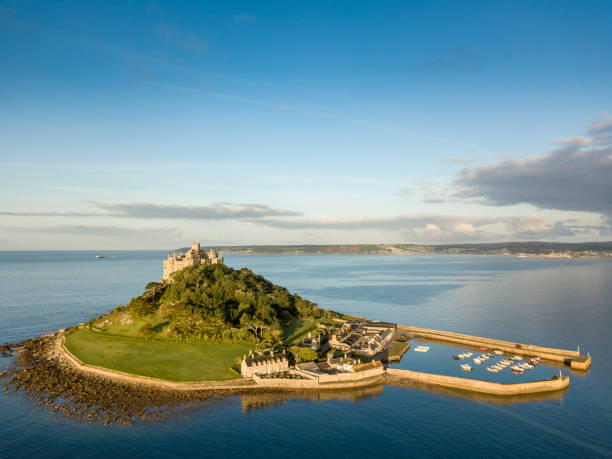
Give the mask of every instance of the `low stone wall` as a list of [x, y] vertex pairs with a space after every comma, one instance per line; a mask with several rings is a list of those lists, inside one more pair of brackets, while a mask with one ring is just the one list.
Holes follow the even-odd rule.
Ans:
[[64, 361], [86, 373], [102, 377], [121, 381], [133, 384], [141, 384], [164, 389], [185, 391], [204, 390], [237, 390], [258, 387], [252, 379], [242, 379], [223, 381], [176, 382], [143, 376], [138, 376], [118, 371], [83, 363], [65, 347], [63, 333], [58, 341], [62, 356]]
[[144, 376], [130, 374], [84, 363], [70, 352], [65, 346], [63, 333], [58, 340], [58, 347], [64, 361], [86, 373], [98, 376], [135, 384], [142, 384], [164, 389], [186, 391], [207, 390], [232, 391], [259, 388], [274, 388], [287, 390], [300, 389], [341, 389], [362, 387], [382, 382], [382, 378], [385, 370], [382, 366], [357, 373], [344, 373], [336, 375], [324, 375], [317, 380], [259, 378], [253, 379], [249, 378], [225, 381], [210, 381], [176, 382]]
[[511, 384], [502, 384], [464, 378], [418, 372], [407, 370], [387, 368], [390, 383], [394, 377], [413, 382], [469, 391], [497, 395], [513, 395], [530, 394], [563, 390], [569, 386], [569, 377], [565, 376], [561, 378], [548, 380]]
[[581, 357], [578, 351], [549, 348], [494, 339], [438, 330], [402, 325], [398, 325], [398, 330], [408, 333], [416, 337], [435, 340], [476, 347], [485, 346], [490, 348], [499, 349], [507, 353], [530, 356], [538, 356], [545, 359], [560, 362], [569, 363], [573, 360]]
[[384, 371], [376, 375], [350, 380], [337, 380], [321, 383], [312, 379], [260, 379], [256, 380], [256, 384], [261, 387], [274, 388], [285, 390], [312, 389], [315, 390], [326, 390], [347, 389], [363, 387], [383, 383], [383, 379]]
[[[90, 374], [133, 384], [142, 384], [164, 389], [184, 391], [210, 390], [229, 391], [247, 391], [259, 388], [265, 388], [283, 390], [292, 390], [311, 389], [315, 390], [356, 388], [388, 382], [393, 383], [393, 379], [482, 393], [498, 395], [517, 395], [559, 391], [569, 386], [569, 377], [541, 381], [513, 384], [500, 384], [477, 380], [391, 368], [377, 367], [355, 373], [343, 373], [335, 375], [321, 375], [316, 379], [291, 379], [271, 378], [243, 379], [224, 381], [175, 382], [143, 376], [138, 376], [83, 363], [64, 346], [64, 334], [59, 332], [56, 351], [61, 355], [64, 362]], [[590, 357], [574, 362], [590, 367]]]

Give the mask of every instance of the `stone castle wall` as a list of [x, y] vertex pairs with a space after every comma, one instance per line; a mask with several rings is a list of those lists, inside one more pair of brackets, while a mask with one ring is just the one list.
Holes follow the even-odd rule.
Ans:
[[215, 250], [211, 248], [208, 252], [200, 250], [200, 245], [198, 241], [192, 244], [191, 249], [184, 254], [181, 251], [177, 256], [176, 252], [172, 255], [168, 251], [168, 258], [163, 261], [163, 275], [162, 280], [169, 280], [171, 275], [175, 272], [179, 271], [187, 267], [214, 264], [223, 264], [223, 255], [220, 254]]

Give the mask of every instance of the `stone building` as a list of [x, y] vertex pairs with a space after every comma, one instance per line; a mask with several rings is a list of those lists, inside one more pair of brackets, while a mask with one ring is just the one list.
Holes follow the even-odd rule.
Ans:
[[163, 276], [162, 280], [166, 280], [170, 279], [171, 274], [182, 269], [190, 266], [194, 266], [223, 263], [223, 256], [221, 255], [215, 250], [211, 248], [208, 252], [201, 251], [199, 242], [194, 242], [191, 247], [191, 249], [184, 254], [181, 252], [177, 255], [175, 251], [173, 255], [168, 251], [168, 258], [163, 261]]
[[241, 373], [243, 377], [250, 378], [255, 375], [260, 376], [276, 373], [280, 373], [289, 371], [289, 363], [284, 351], [281, 353], [274, 353], [259, 355], [253, 355], [252, 352], [248, 356], [244, 355], [241, 365]]
[[309, 332], [305, 338], [304, 336], [301, 346], [304, 347], [309, 348], [315, 351], [317, 351], [321, 350], [322, 346], [323, 339], [322, 335], [318, 335], [313, 337], [311, 332]]

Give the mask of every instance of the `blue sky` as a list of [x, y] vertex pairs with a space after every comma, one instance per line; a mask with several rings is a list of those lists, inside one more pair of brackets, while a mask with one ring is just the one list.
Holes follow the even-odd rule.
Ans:
[[264, 2], [39, 2], [0, 1], [0, 249], [172, 248], [198, 238], [204, 244], [308, 243], [442, 243], [520, 240], [612, 240], [612, 115], [611, 2]]

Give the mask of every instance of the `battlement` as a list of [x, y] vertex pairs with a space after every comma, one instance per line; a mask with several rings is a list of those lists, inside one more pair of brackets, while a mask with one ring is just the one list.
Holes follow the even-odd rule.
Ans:
[[166, 280], [170, 279], [171, 274], [190, 266], [195, 266], [213, 264], [223, 264], [223, 255], [212, 248], [207, 252], [201, 250], [199, 241], [197, 241], [192, 244], [191, 249], [184, 254], [180, 251], [178, 255], [175, 251], [172, 255], [169, 250], [167, 259], [163, 261], [163, 275], [162, 280]]

